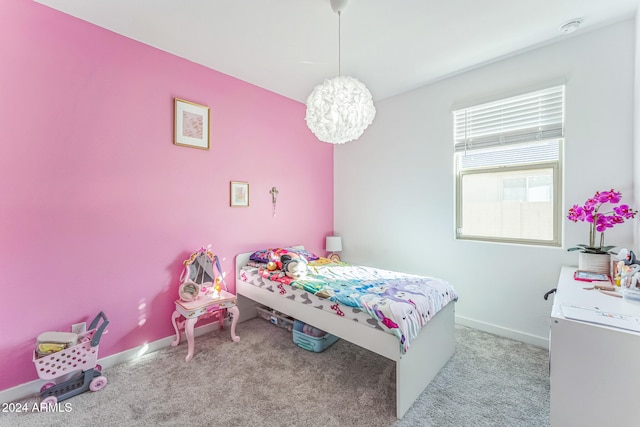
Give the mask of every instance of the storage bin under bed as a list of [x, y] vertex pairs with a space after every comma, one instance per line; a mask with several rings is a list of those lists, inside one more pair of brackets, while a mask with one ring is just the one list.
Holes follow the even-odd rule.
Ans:
[[258, 316], [270, 322], [275, 325], [286, 329], [290, 332], [293, 328], [294, 319], [281, 313], [275, 311], [267, 307], [258, 306], [257, 309]]
[[314, 352], [321, 352], [336, 342], [339, 338], [331, 334], [324, 332], [324, 335], [317, 337], [305, 334], [303, 330], [305, 323], [298, 320], [295, 320], [293, 324], [293, 342], [300, 347], [306, 350]]

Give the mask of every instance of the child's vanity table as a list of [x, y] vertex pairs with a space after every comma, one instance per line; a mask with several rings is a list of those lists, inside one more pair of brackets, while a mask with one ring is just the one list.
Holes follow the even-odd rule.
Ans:
[[[185, 333], [187, 337], [188, 345], [188, 351], [185, 361], [189, 362], [192, 358], [194, 353], [194, 328], [199, 319], [213, 316], [217, 316], [221, 330], [223, 326], [222, 314], [226, 308], [232, 314], [231, 337], [234, 342], [240, 341], [240, 337], [235, 334], [236, 325], [239, 317], [239, 310], [237, 306], [237, 296], [222, 289], [216, 296], [202, 296], [192, 301], [186, 302], [179, 299], [175, 301], [175, 310], [171, 316], [171, 320], [176, 333], [176, 336], [171, 345], [176, 347], [180, 342], [180, 328], [184, 325]], [[183, 316], [187, 320], [178, 321], [179, 316]]]

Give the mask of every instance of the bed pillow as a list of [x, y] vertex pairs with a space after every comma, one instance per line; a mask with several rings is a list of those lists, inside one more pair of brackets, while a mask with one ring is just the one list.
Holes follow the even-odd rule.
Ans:
[[287, 248], [288, 252], [293, 252], [299, 255], [304, 257], [308, 261], [313, 261], [319, 259], [320, 257], [303, 249], [291, 248]]
[[307, 261], [311, 261], [319, 259], [318, 256], [303, 249], [292, 248], [286, 247], [288, 248], [272, 248], [256, 251], [250, 255], [250, 260], [263, 263], [267, 263], [271, 260], [269, 255], [273, 253], [278, 259], [281, 255], [286, 253], [291, 252], [295, 253], [307, 259]]

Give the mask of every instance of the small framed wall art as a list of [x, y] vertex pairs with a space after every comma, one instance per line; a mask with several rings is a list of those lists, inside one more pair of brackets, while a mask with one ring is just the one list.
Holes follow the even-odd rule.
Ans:
[[210, 112], [209, 107], [187, 101], [175, 97], [174, 144], [184, 146], [208, 150], [210, 145], [209, 136]]
[[249, 207], [249, 182], [230, 181], [230, 206], [235, 207]]

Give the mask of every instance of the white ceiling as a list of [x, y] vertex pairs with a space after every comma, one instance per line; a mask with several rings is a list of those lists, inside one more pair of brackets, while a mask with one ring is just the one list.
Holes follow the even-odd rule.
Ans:
[[[639, 0], [351, 0], [341, 15], [341, 74], [355, 77], [367, 85], [377, 101], [487, 62], [567, 36], [558, 31], [562, 24], [578, 17], [584, 21], [577, 34], [633, 17]], [[303, 103], [315, 85], [338, 74], [338, 15], [332, 11], [328, 0], [36, 0], [36, 1], [131, 38]]]

